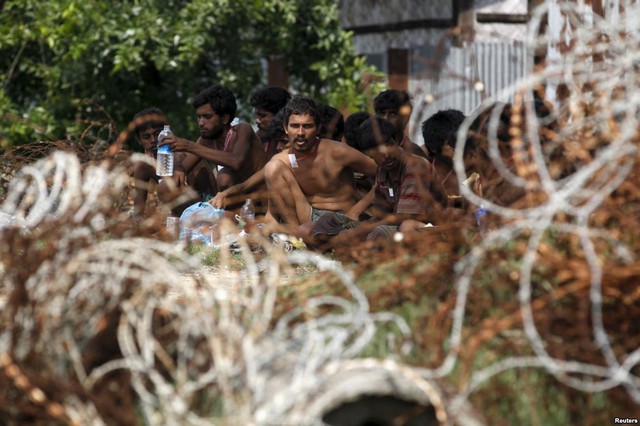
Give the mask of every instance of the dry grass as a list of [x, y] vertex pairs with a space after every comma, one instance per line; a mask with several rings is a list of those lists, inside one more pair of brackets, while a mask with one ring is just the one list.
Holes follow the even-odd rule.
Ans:
[[[573, 50], [566, 52], [564, 64], [549, 64], [512, 91], [516, 101], [505, 110], [488, 101], [463, 124], [465, 133], [478, 116], [485, 125], [473, 127], [474, 135], [493, 158], [484, 198], [460, 188], [470, 203], [487, 206], [493, 217], [493, 232], [480, 239], [471, 217], [382, 245], [354, 244], [335, 248], [330, 258], [306, 251], [286, 254], [257, 235], [241, 242], [241, 253], [217, 252], [215, 273], [202, 265], [206, 252], [191, 254], [165, 232], [162, 211], [139, 223], [129, 217], [127, 159], [105, 159], [72, 142], [37, 143], [5, 154], [2, 159], [2, 204], [0, 208], [0, 375], [0, 415], [9, 424], [228, 424], [297, 424], [318, 422], [318, 391], [346, 370], [350, 375], [386, 372], [407, 378], [435, 407], [441, 422], [453, 421], [460, 405], [470, 401], [489, 424], [593, 422], [610, 422], [613, 416], [637, 416], [640, 409], [639, 351], [640, 279], [640, 196], [638, 116], [637, 38], [597, 18], [589, 29], [571, 4], [563, 11], [574, 26]], [[545, 123], [535, 115], [533, 93], [547, 83], [567, 84], [566, 94]], [[466, 176], [461, 154], [455, 168], [461, 181]], [[255, 256], [248, 243], [263, 245], [265, 252]], [[507, 203], [498, 194], [523, 195]], [[507, 151], [513, 161], [507, 164], [497, 158]], [[354, 359], [365, 356], [379, 359], [359, 364]]]

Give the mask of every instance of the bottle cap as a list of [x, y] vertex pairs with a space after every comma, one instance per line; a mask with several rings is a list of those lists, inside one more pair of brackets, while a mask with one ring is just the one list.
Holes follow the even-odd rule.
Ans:
[[482, 208], [478, 208], [474, 213], [476, 217], [479, 217], [488, 214], [489, 212], [488, 210], [481, 207]]

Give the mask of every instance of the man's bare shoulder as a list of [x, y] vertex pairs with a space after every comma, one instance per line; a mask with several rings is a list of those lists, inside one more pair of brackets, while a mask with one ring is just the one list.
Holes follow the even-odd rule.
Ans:
[[247, 123], [239, 123], [230, 128], [233, 133], [235, 138], [245, 141], [249, 141], [255, 137], [257, 137], [251, 125]]
[[288, 151], [285, 150], [273, 156], [265, 165], [265, 171], [274, 170], [277, 168], [284, 166], [282, 165], [289, 167], [288, 158]]
[[253, 128], [250, 124], [243, 122], [242, 122], [235, 124], [232, 128], [232, 130], [237, 132], [243, 130], [241, 131], [246, 131], [251, 130], [253, 133]]
[[404, 161], [406, 172], [414, 175], [418, 180], [424, 184], [428, 184], [428, 182], [433, 182], [437, 181], [437, 175], [433, 171], [431, 165], [428, 160], [420, 156], [408, 153], [405, 153]]
[[319, 147], [320, 147], [324, 149], [330, 149], [332, 150], [341, 149], [341, 146], [347, 146], [347, 145], [341, 142], [323, 138], [319, 140]]
[[409, 167], [422, 170], [429, 172], [431, 171], [431, 165], [427, 159], [423, 157], [411, 153], [405, 152], [405, 162]]
[[269, 162], [276, 160], [276, 161], [280, 161], [284, 162], [288, 157], [289, 152], [287, 151], [289, 150], [284, 150], [274, 155]]
[[326, 139], [320, 139], [319, 151], [326, 153], [328, 153], [337, 159], [344, 158], [345, 155], [364, 155], [355, 149], [344, 143], [337, 141]]

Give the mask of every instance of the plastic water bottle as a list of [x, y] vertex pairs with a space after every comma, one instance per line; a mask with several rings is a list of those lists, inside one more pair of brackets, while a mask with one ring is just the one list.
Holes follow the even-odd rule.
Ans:
[[[156, 166], [156, 174], [159, 176], [173, 176], [173, 171], [174, 157], [169, 145], [165, 145], [163, 146], [158, 146]], [[163, 139], [169, 136], [173, 135], [169, 125], [165, 125], [163, 129], [158, 136], [158, 145], [162, 142]]]
[[255, 219], [255, 209], [251, 199], [246, 199], [246, 200], [241, 210], [241, 215], [245, 222], [248, 223], [253, 222]]
[[252, 203], [251, 199], [247, 199], [242, 207], [239, 215], [236, 215], [236, 219], [238, 220], [238, 225], [241, 229], [241, 231], [245, 231], [247, 224], [252, 223], [255, 219], [255, 209]]
[[481, 205], [474, 213], [479, 232], [483, 237], [489, 232], [488, 217], [489, 211], [484, 208]]

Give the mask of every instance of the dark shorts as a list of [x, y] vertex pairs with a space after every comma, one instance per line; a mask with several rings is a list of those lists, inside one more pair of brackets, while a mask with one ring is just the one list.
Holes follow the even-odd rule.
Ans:
[[315, 237], [319, 235], [323, 235], [334, 236], [345, 230], [356, 227], [360, 222], [347, 217], [344, 213], [340, 212], [324, 211], [324, 213], [316, 219], [312, 231], [312, 235]]
[[367, 240], [373, 240], [381, 238], [392, 239], [394, 235], [398, 230], [399, 226], [389, 225], [377, 225], [367, 236]]
[[310, 221], [312, 222], [316, 222], [319, 218], [325, 214], [336, 213], [344, 216], [345, 215], [341, 212], [337, 212], [328, 210], [318, 209], [311, 207]]

